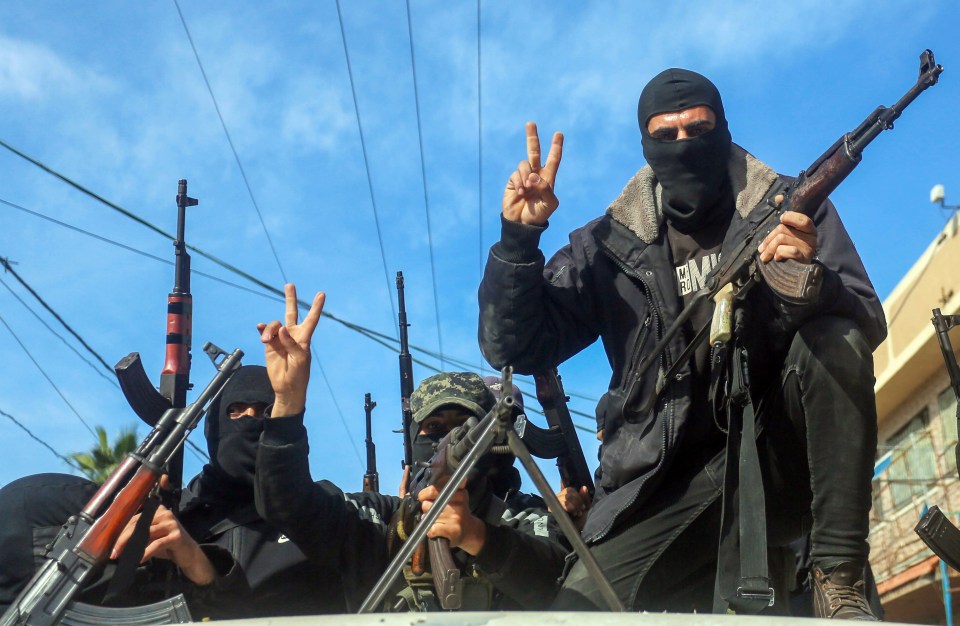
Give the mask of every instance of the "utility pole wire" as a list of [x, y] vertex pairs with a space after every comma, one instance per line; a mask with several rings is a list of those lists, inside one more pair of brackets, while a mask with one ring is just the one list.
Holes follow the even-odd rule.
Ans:
[[224, 132], [228, 143], [238, 167], [249, 196], [254, 207], [271, 250], [285, 284], [288, 281], [272, 239], [268, 231], [262, 214], [254, 195], [248, 179], [221, 112], [190, 32], [180, 7], [178, 0], [173, 0], [185, 32], [197, 62], [198, 66]]
[[420, 158], [428, 240], [430, 263], [437, 329], [438, 341], [438, 348], [441, 355], [441, 368], [445, 370], [445, 362], [443, 356], [443, 346], [436, 275], [428, 190], [425, 166], [421, 117], [418, 90], [418, 85], [413, 41], [412, 20], [409, 0], [406, 3], [411, 64], [413, 77]]
[[393, 297], [392, 285], [387, 265], [383, 241], [375, 197], [373, 189], [371, 172], [359, 109], [357, 96], [348, 49], [340, 4], [339, 0], [336, 0], [336, 5], [346, 63], [358, 127], [369, 192], [383, 267], [388, 297], [391, 304], [392, 319], [397, 319], [397, 312]]
[[30, 359], [41, 373], [67, 405], [78, 419], [82, 423], [95, 439], [98, 439], [96, 432], [79, 413], [44, 370], [2, 316], [0, 316], [0, 321], [7, 329]]
[[115, 387], [119, 389], [119, 384], [113, 376], [109, 376], [103, 373], [100, 368], [85, 357], [71, 344], [61, 335], [58, 333], [27, 304], [7, 283], [0, 278], [0, 283], [9, 291], [11, 295], [21, 303], [33, 316], [68, 348], [95, 371], [98, 375], [112, 383]]
[[97, 359], [108, 373], [113, 374], [113, 370], [101, 356], [55, 311], [50, 307], [30, 285], [26, 283], [22, 277], [13, 269], [7, 258], [0, 257], [0, 261], [6, 272], [10, 273], [41, 305], [59, 321], [61, 325], [81, 343], [85, 349]]

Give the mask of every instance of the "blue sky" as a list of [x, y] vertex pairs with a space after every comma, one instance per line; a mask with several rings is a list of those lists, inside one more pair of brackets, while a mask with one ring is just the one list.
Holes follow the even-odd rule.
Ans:
[[[336, 2], [180, 2], [180, 7], [247, 179], [243, 180], [174, 3], [58, 2], [0, 3], [0, 139], [169, 232], [174, 230], [176, 181], [184, 177], [201, 204], [188, 213], [187, 241], [271, 284], [295, 281], [304, 297], [325, 289], [329, 313], [395, 337], [393, 274], [404, 271], [411, 343], [444, 354], [481, 368], [476, 338], [476, 291], [486, 250], [497, 238], [503, 182], [524, 154], [523, 122], [537, 120], [543, 136], [562, 129], [567, 141], [556, 187], [562, 204], [542, 242], [547, 255], [565, 243], [567, 233], [600, 214], [642, 163], [635, 103], [644, 82], [667, 66], [689, 67], [710, 76], [723, 94], [733, 139], [777, 170], [794, 175], [880, 104], [890, 105], [915, 81], [920, 51], [931, 47], [946, 69], [939, 85], [923, 95], [866, 153], [862, 164], [833, 196], [878, 291], [886, 297], [943, 225], [945, 216], [927, 200], [934, 183], [945, 184], [948, 202], [960, 203], [955, 109], [960, 93], [960, 9], [955, 2], [738, 2], [734, 3], [552, 2], [516, 4], [486, 0], [477, 3], [412, 0], [410, 10], [417, 85], [414, 89], [407, 7], [403, 1], [340, 2], [356, 97], [355, 105]], [[19, 263], [14, 269], [111, 364], [137, 350], [154, 382], [162, 365], [166, 295], [172, 285], [171, 267], [0, 203], [1, 255]], [[13, 278], [4, 274], [0, 298], [1, 406], [61, 454], [88, 448], [93, 438], [20, 346], [15, 334], [82, 418], [114, 432], [137, 421], [116, 387], [77, 357], [13, 296], [19, 295], [47, 322], [65, 334]], [[352, 491], [362, 487], [363, 393], [372, 392], [381, 486], [391, 492], [399, 479], [399, 388], [396, 353], [326, 318], [314, 338], [321, 371], [315, 367], [307, 414], [313, 473]], [[156, 256], [173, 259], [171, 242], [96, 202], [7, 150], [0, 149], [0, 199]], [[277, 300], [194, 275], [194, 383], [202, 386], [214, 372], [199, 349], [205, 341], [246, 351], [248, 364], [264, 362], [254, 325], [283, 315]], [[0, 417], [0, 485], [33, 472], [68, 470], [60, 460], [7, 419]], [[590, 415], [610, 376], [605, 357], [596, 346], [560, 367], [575, 409]], [[262, 291], [195, 254], [193, 269]], [[581, 432], [590, 467], [596, 466], [593, 436]], [[253, 204], [255, 200], [278, 253], [278, 267]], [[188, 453], [186, 473], [196, 473], [201, 463]], [[440, 360], [416, 351], [415, 356], [441, 368]], [[416, 381], [433, 373], [415, 364]], [[374, 201], [384, 248], [378, 244]]]

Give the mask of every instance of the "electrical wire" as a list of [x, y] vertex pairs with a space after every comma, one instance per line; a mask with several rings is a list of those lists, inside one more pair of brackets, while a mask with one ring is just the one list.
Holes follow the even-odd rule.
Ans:
[[[140, 216], [110, 201], [21, 151], [0, 139], [0, 146], [36, 166], [69, 185], [75, 189], [171, 241], [175, 240], [173, 236]], [[284, 295], [282, 290], [191, 244], [185, 244], [189, 250], [253, 284], [267, 292], [262, 293], [212, 275], [193, 269], [193, 273], [253, 294], [280, 302], [284, 302]], [[1, 204], [134, 253], [173, 266], [173, 262], [69, 224], [0, 198]], [[399, 352], [398, 339], [348, 321], [325, 310], [321, 315], [373, 340], [377, 337], [385, 341], [377, 341], [395, 352]], [[415, 344], [411, 344], [410, 349], [439, 359], [439, 354]], [[465, 364], [465, 369], [471, 369], [476, 366], [444, 354], [445, 360], [455, 364]], [[592, 397], [574, 392], [567, 392], [570, 396], [596, 401]], [[304, 311], [309, 309], [310, 303], [298, 299], [298, 304]], [[441, 371], [431, 366], [434, 371]], [[425, 365], [421, 360], [416, 362]]]
[[343, 47], [356, 116], [371, 202], [383, 267], [388, 297], [391, 304], [391, 309], [394, 320], [398, 318], [396, 307], [393, 297], [393, 290], [387, 266], [383, 241], [375, 197], [373, 189], [371, 171], [368, 158], [356, 91], [348, 49], [340, 2], [336, 0], [336, 5]]
[[0, 278], [0, 283], [10, 292], [12, 296], [20, 302], [34, 317], [66, 346], [88, 365], [100, 376], [110, 382], [119, 389], [119, 384], [114, 377], [104, 374], [101, 369], [85, 357], [70, 343], [44, 320], [17, 294], [12, 289], [7, 283]]
[[95, 431], [63, 394], [59, 388], [48, 375], [36, 360], [17, 335], [0, 314], [0, 321], [7, 329], [30, 359], [41, 373], [67, 405], [78, 419], [82, 423], [95, 439], [97, 439], [97, 435]]
[[[164, 264], [173, 265], [171, 261], [69, 224], [0, 198], [1, 204], [117, 247]], [[348, 321], [324, 310], [322, 315], [394, 352], [399, 352], [398, 340], [393, 337]], [[234, 288], [278, 302], [285, 301], [277, 294], [283, 294], [280, 290], [256, 279], [252, 280], [270, 293], [263, 293], [209, 274], [193, 269], [193, 273]], [[445, 354], [446, 361], [465, 370], [475, 370], [477, 365]], [[411, 343], [410, 349], [440, 361], [440, 355], [433, 351]], [[444, 370], [415, 357], [412, 361], [438, 374]], [[598, 402], [596, 398], [573, 391], [566, 391], [567, 395], [592, 402]], [[571, 414], [594, 421], [594, 417], [586, 413], [571, 408]], [[533, 383], [521, 377], [516, 377], [518, 384], [532, 385]], [[309, 310], [309, 304], [301, 300], [297, 304], [304, 310]], [[220, 262], [221, 267], [234, 271], [230, 265]]]
[[[177, 10], [206, 85], [209, 92], [226, 137], [232, 151], [251, 200], [258, 216], [265, 236], [269, 244], [284, 283], [288, 282], [287, 277], [251, 188], [250, 184], [221, 113], [207, 76], [179, 5], [178, 0], [174, 0]], [[345, 418], [339, 404], [336, 400], [333, 387], [331, 386], [320, 361], [316, 355], [312, 362], [320, 371], [330, 393], [341, 421], [352, 445], [353, 443]], [[357, 458], [363, 468], [362, 461], [357, 452]]]
[[413, 77], [420, 159], [424, 199], [430, 263], [438, 339], [438, 347], [441, 357], [441, 368], [445, 369], [445, 362], [443, 358], [443, 346], [435, 263], [434, 249], [432, 233], [429, 198], [426, 175], [421, 116], [418, 91], [418, 84], [415, 59], [413, 39], [412, 20], [409, 0], [406, 0], [406, 6], [411, 65]]
[[57, 321], [82, 344], [85, 349], [97, 359], [108, 373], [112, 374], [113, 370], [101, 356], [55, 311], [51, 308], [37, 292], [29, 285], [25, 281], [12, 267], [6, 258], [0, 257], [0, 263], [4, 267], [5, 271], [10, 273], [48, 312], [52, 314]]
[[[122, 243], [116, 241], [67, 223], [0, 198], [0, 204], [4, 205], [84, 235], [155, 261], [171, 266], [175, 266], [174, 262]], [[191, 268], [191, 274], [201, 276], [231, 287], [277, 302], [284, 302], [283, 298], [278, 297], [273, 293], [267, 294], [201, 271]]]
[[35, 434], [26, 426], [20, 421], [12, 415], [0, 409], [0, 414], [12, 421], [16, 425], [27, 433], [27, 435], [46, 448], [73, 469], [81, 472], [81, 468], [69, 458], [60, 453], [48, 443]]
[[245, 186], [257, 215], [284, 282], [288, 282], [273, 241], [269, 233], [261, 211], [253, 193], [251, 186], [224, 120], [218, 103], [211, 86], [183, 14], [180, 7], [178, 0], [173, 0], [188, 40], [197, 62], [198, 66], [231, 150], [233, 154]]

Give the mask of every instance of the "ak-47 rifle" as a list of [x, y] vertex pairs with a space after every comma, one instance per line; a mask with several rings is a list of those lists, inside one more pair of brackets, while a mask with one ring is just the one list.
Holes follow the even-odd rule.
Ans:
[[410, 407], [410, 398], [413, 392], [412, 356], [409, 350], [407, 317], [405, 308], [404, 287], [404, 280], [402, 272], [398, 271], [396, 277], [396, 285], [398, 294], [400, 350], [399, 359], [400, 382], [402, 417], [402, 432], [404, 447], [404, 456], [401, 469], [410, 468], [411, 477], [414, 472], [412, 456], [412, 435], [410, 431], [413, 420], [412, 411]]
[[[238, 349], [229, 355], [208, 343], [206, 349], [219, 371], [194, 402], [183, 408], [170, 408], [161, 415], [152, 430], [134, 452], [127, 455], [78, 515], [71, 517], [58, 534], [44, 564], [0, 619], [0, 626], [54, 626], [60, 622], [76, 594], [107, 560], [120, 534], [157, 486], [165, 467], [182, 447], [185, 440], [241, 364], [242, 352]], [[101, 608], [98, 617], [91, 621], [75, 620], [75, 624], [133, 623], [129, 618], [122, 622], [102, 617], [106, 614]], [[137, 623], [169, 623], [173, 622], [144, 622], [138, 619]], [[221, 359], [217, 362], [214, 352]]]
[[[945, 562], [956, 570], [960, 571], [960, 529], [953, 525], [938, 507], [935, 505], [930, 507], [915, 527], [915, 531], [927, 545], [933, 551]], [[960, 325], [960, 315], [942, 315], [939, 308], [934, 308], [932, 322], [936, 330], [938, 340], [957, 402], [956, 418], [960, 427], [960, 369], [948, 334], [950, 329]], [[960, 473], [960, 442], [955, 446], [955, 457], [958, 461], [957, 468]]]
[[[165, 362], [160, 376], [160, 393], [175, 409], [186, 406], [187, 393], [191, 386], [189, 380], [191, 361], [192, 329], [192, 296], [190, 292], [190, 257], [184, 240], [186, 207], [198, 205], [198, 200], [187, 196], [187, 180], [179, 179], [176, 200], [178, 211], [177, 236], [173, 243], [175, 250], [175, 279], [173, 288], [168, 296]], [[171, 460], [166, 472], [172, 489], [167, 507], [176, 512], [178, 507], [182, 485], [183, 455], [182, 449]]]
[[[759, 260], [758, 244], [780, 224], [780, 218], [786, 211], [795, 211], [810, 216], [860, 163], [864, 149], [883, 131], [893, 128], [893, 123], [910, 104], [926, 89], [936, 84], [943, 68], [936, 64], [932, 51], [926, 49], [920, 56], [920, 68], [918, 81], [891, 107], [878, 106], [855, 130], [843, 135], [788, 186], [776, 185], [754, 210], [760, 218], [738, 245], [722, 259], [707, 278], [705, 288], [696, 295], [665, 332], [646, 360], [639, 365], [636, 376], [640, 377], [652, 366], [660, 361], [660, 355], [673, 338], [684, 326], [696, 310], [715, 298], [723, 288], [730, 284], [734, 286], [734, 298], [743, 298], [753, 285], [762, 280], [788, 302], [803, 303], [817, 298], [822, 282], [822, 267], [818, 264], [803, 264], [793, 260], [764, 263]], [[711, 322], [707, 321], [666, 373], [660, 369], [655, 392], [647, 401], [647, 409], [651, 408], [659, 395], [707, 335]]]
[[[160, 392], [153, 386], [144, 370], [138, 353], [132, 353], [123, 359], [114, 367], [123, 392], [134, 412], [151, 427], [169, 408], [181, 408], [185, 406], [187, 393], [191, 386], [189, 380], [191, 360], [192, 326], [192, 296], [190, 292], [190, 256], [185, 245], [185, 229], [186, 207], [198, 205], [198, 200], [187, 196], [187, 180], [179, 179], [176, 200], [178, 210], [177, 235], [173, 243], [175, 250], [175, 273], [173, 290], [168, 294], [167, 311], [165, 360], [160, 379]], [[182, 480], [182, 450], [171, 462], [167, 472], [172, 490], [165, 497], [167, 507], [176, 512]]]
[[[468, 476], [482, 456], [488, 453], [493, 445], [508, 445], [534, 481], [564, 534], [584, 564], [598, 588], [612, 610], [623, 611], [623, 606], [599, 566], [521, 439], [511, 425], [514, 401], [512, 394], [507, 391], [513, 388], [511, 367], [505, 367], [501, 373], [501, 396], [492, 409], [480, 420], [475, 417], [468, 418], [465, 423], [453, 429], [440, 441], [430, 466], [429, 485], [446, 481], [436, 500], [411, 532], [359, 609], [360, 613], [371, 612], [379, 608], [401, 570], [410, 560], [443, 510], [449, 503], [459, 486]], [[460, 585], [459, 571], [443, 573], [447, 577], [440, 583], [434, 570], [435, 590], [443, 608], [458, 609]], [[432, 561], [431, 568], [437, 564]]]
[[592, 475], [588, 466], [567, 405], [568, 399], [563, 389], [559, 375], [556, 369], [534, 373], [537, 397], [544, 411], [548, 425], [552, 429], [556, 428], [562, 434], [564, 442], [564, 450], [556, 456], [559, 473], [564, 485], [578, 490], [586, 485], [592, 498], [595, 490]]
[[367, 465], [363, 480], [363, 491], [379, 493], [379, 478], [376, 466], [376, 448], [372, 436], [372, 412], [377, 403], [371, 400], [371, 393], [366, 393], [364, 407], [365, 412], [366, 438], [365, 442], [366, 446]]

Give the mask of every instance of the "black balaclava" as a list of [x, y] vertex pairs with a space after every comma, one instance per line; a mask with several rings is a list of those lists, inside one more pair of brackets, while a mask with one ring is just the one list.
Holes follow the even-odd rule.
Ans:
[[264, 418], [245, 416], [234, 419], [229, 418], [228, 409], [234, 403], [258, 404], [271, 405], [274, 401], [274, 395], [265, 366], [243, 366], [235, 373], [206, 417], [205, 432], [211, 461], [208, 467], [223, 496], [232, 499], [253, 498], [256, 459], [260, 436], [263, 429]]
[[[731, 139], [720, 95], [714, 84], [705, 77], [689, 70], [673, 68], [661, 72], [644, 87], [638, 102], [638, 121], [642, 136], [643, 153], [663, 189], [663, 212], [674, 226], [684, 232], [692, 232], [711, 222], [720, 213], [718, 205], [730, 202], [728, 167]], [[717, 116], [714, 129], [697, 137], [674, 141], [655, 140], [648, 132], [647, 125], [652, 116], [662, 113], [679, 111], [701, 105], [709, 106]]]

